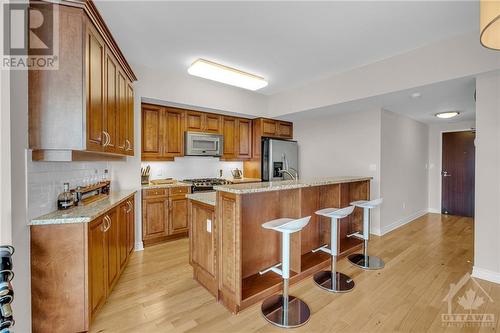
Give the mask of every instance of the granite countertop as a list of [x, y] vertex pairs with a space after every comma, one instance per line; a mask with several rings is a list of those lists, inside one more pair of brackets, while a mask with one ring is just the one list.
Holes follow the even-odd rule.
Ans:
[[165, 188], [184, 187], [184, 186], [189, 187], [191, 186], [191, 184], [183, 182], [177, 181], [171, 184], [161, 184], [155, 185], [151, 183], [148, 185], [142, 185], [142, 189], [146, 189]]
[[317, 178], [315, 179], [303, 179], [295, 180], [277, 181], [254, 183], [250, 183], [227, 185], [214, 186], [214, 190], [238, 194], [243, 194], [265, 192], [271, 191], [295, 189], [300, 188], [336, 184], [360, 181], [370, 180], [373, 178], [371, 177], [344, 176], [344, 177]]
[[214, 191], [212, 192], [200, 192], [191, 194], [187, 194], [186, 197], [189, 199], [200, 202], [205, 204], [210, 205], [215, 207], [216, 203], [216, 192]]
[[31, 220], [30, 225], [66, 224], [67, 223], [87, 223], [93, 220], [108, 210], [122, 203], [125, 199], [134, 194], [137, 190], [131, 190], [127, 191], [112, 191], [107, 198], [102, 199], [84, 206], [79, 206], [71, 208], [67, 210], [58, 210]]

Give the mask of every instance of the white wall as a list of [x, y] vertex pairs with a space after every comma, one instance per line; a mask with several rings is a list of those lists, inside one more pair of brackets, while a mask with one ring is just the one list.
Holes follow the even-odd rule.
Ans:
[[477, 99], [476, 104], [476, 157], [475, 208], [474, 257], [473, 276], [500, 283], [500, 152], [500, 73], [478, 76], [476, 82]]
[[471, 128], [475, 128], [475, 121], [460, 121], [458, 122], [453, 122], [435, 123], [429, 125], [429, 140], [428, 175], [429, 201], [428, 206], [430, 212], [437, 213], [441, 213], [441, 180], [442, 158], [442, 133], [465, 130], [470, 130]]
[[427, 170], [428, 156], [428, 129], [427, 125], [406, 117], [383, 109], [381, 117], [381, 140], [380, 193], [384, 200], [380, 215], [381, 225], [378, 234], [384, 234], [426, 213], [428, 202]]
[[186, 157], [176, 158], [175, 161], [169, 162], [143, 162], [141, 166], [145, 167], [149, 165], [151, 168], [150, 175], [150, 179], [171, 178], [179, 180], [191, 178], [215, 178], [219, 177], [219, 170], [223, 171], [222, 178], [228, 178], [232, 177], [231, 170], [238, 168], [243, 171], [243, 162], [239, 161], [220, 161], [219, 158], [190, 156]]
[[[374, 178], [371, 184], [371, 198], [379, 197], [380, 193], [380, 110], [369, 110], [359, 112], [345, 113], [306, 118], [294, 123], [294, 137], [299, 143], [299, 171], [302, 178], [341, 176], [370, 176]], [[372, 233], [380, 229], [379, 210], [374, 210], [372, 214]]]
[[[11, 169], [10, 156], [11, 152], [10, 129], [10, 71], [0, 70], [0, 182], [2, 190], [0, 192], [0, 245], [12, 244], [12, 231], [11, 218], [12, 214], [11, 207]], [[3, 15], [3, 2], [0, 2], [0, 15]], [[3, 25], [0, 29], [0, 35], [2, 35]]]
[[269, 115], [276, 116], [323, 107], [369, 97], [412, 88], [457, 78], [471, 76], [500, 68], [500, 53], [483, 48], [478, 41], [477, 33], [473, 33], [425, 46], [412, 51], [331, 76], [269, 97]]
[[27, 187], [26, 158], [28, 143], [28, 119], [27, 86], [27, 71], [15, 70], [11, 72], [10, 100], [11, 102], [11, 162], [12, 188], [11, 192], [12, 202], [12, 241], [16, 251], [13, 258], [15, 277], [13, 281], [15, 296], [13, 303], [13, 309], [16, 321], [16, 332], [30, 332], [31, 328], [31, 312], [30, 301], [31, 297], [30, 288], [30, 261], [29, 230], [27, 214]]

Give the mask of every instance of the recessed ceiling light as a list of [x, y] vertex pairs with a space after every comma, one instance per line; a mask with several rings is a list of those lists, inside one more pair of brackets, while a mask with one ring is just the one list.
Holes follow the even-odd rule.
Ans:
[[446, 119], [452, 118], [458, 116], [460, 113], [456, 111], [453, 111], [449, 112], [443, 112], [435, 114], [435, 116], [439, 118]]
[[223, 83], [254, 91], [262, 88], [268, 85], [268, 82], [263, 78], [243, 71], [219, 64], [203, 59], [197, 59], [188, 69], [188, 74]]
[[410, 94], [411, 98], [416, 99], [421, 97], [423, 95], [419, 92], [414, 92], [416, 93], [412, 93], [411, 96]]

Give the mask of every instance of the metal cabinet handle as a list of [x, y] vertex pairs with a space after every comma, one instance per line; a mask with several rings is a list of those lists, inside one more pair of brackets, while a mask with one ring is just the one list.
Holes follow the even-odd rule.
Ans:
[[103, 144], [104, 147], [108, 146], [110, 144], [111, 140], [109, 133], [106, 131], [102, 131], [104, 135], [105, 139], [104, 143]]
[[445, 177], [450, 177], [451, 175], [450, 173], [449, 175], [447, 171], [442, 171], [442, 176]]
[[126, 212], [127, 214], [131, 212], [132, 210], [132, 205], [130, 201], [127, 201], [127, 204], [129, 208]]
[[126, 142], [126, 146], [125, 150], [127, 151], [132, 150], [131, 147], [131, 142], [127, 139], [124, 141]]
[[105, 230], [104, 228], [103, 232], [107, 232], [111, 226], [111, 220], [107, 214], [104, 218], [105, 222], [106, 222], [105, 226]]

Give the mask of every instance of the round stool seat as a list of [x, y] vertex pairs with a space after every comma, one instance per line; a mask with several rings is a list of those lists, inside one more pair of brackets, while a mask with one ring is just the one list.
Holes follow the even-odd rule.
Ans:
[[350, 205], [356, 206], [356, 207], [373, 209], [374, 208], [381, 204], [383, 202], [383, 198], [377, 198], [379, 199], [370, 200], [372, 201], [363, 200], [351, 202]]
[[286, 218], [281, 218], [273, 220], [267, 222], [262, 224], [262, 228], [269, 229], [284, 233], [293, 233], [299, 231], [306, 225], [307, 225], [310, 219], [310, 216], [298, 219]]
[[316, 211], [315, 214], [320, 215], [331, 218], [341, 219], [346, 217], [352, 213], [355, 207], [353, 206], [347, 206], [349, 207], [341, 208], [342, 209], [336, 208], [327, 208]]

